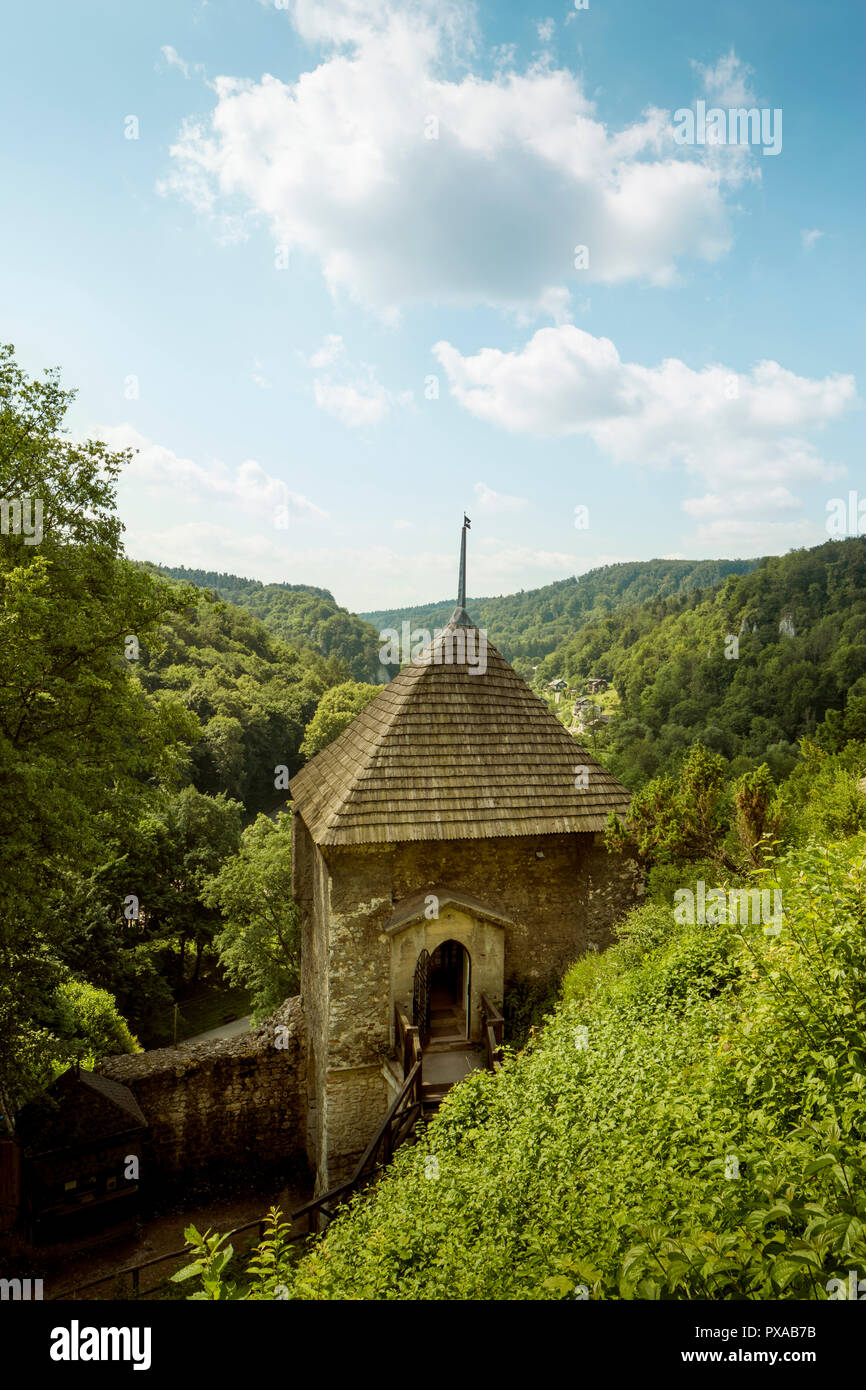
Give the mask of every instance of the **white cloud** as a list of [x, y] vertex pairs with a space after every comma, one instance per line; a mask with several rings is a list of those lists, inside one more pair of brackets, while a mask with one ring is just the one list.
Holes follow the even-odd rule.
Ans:
[[803, 229], [801, 232], [801, 238], [804, 251], [808, 252], [812, 250], [818, 241], [825, 233], [819, 229]]
[[129, 424], [97, 426], [92, 433], [94, 437], [102, 439], [113, 449], [133, 448], [138, 451], [122, 475], [121, 485], [124, 491], [140, 483], [150, 495], [165, 495], [177, 506], [218, 501], [226, 502], [252, 515], [272, 519], [280, 510], [294, 520], [318, 521], [327, 519], [328, 513], [301, 494], [294, 492], [280, 479], [266, 472], [256, 460], [246, 459], [234, 471], [217, 460], [204, 464], [179, 456], [170, 449], [147, 438]]
[[562, 578], [585, 573], [596, 567], [623, 562], [634, 557], [621, 554], [595, 554], [590, 556], [507, 543], [498, 538], [486, 537], [480, 547], [470, 555], [470, 591], [477, 594], [512, 592], [516, 586], [527, 581], [533, 586], [541, 586]]
[[[740, 60], [732, 49], [714, 64], [706, 65], [691, 59], [691, 67], [700, 79], [701, 89], [709, 107], [726, 111], [756, 108], [756, 98], [751, 83], [753, 69]], [[704, 156], [708, 166], [717, 172], [721, 179], [733, 188], [745, 181], [760, 182], [761, 170], [748, 143], [740, 143], [734, 139], [730, 142], [708, 143], [704, 146]], [[781, 124], [777, 128], [781, 139]]]
[[725, 555], [733, 558], [759, 556], [769, 554], [783, 554], [791, 548], [816, 546], [827, 540], [827, 533], [819, 526], [806, 520], [778, 521], [757, 519], [749, 521], [743, 518], [717, 519], [696, 529], [695, 544], [701, 554]]
[[750, 80], [753, 75], [753, 70], [739, 59], [732, 48], [727, 54], [720, 57], [715, 65], [705, 65], [691, 59], [692, 68], [700, 75], [708, 99], [711, 103], [725, 108], [750, 106], [756, 101]]
[[310, 356], [309, 363], [313, 368], [323, 368], [332, 364], [345, 356], [345, 348], [342, 336], [338, 334], [330, 334], [325, 337], [322, 347]]
[[380, 424], [393, 406], [404, 406], [410, 404], [413, 398], [412, 392], [393, 392], [380, 383], [372, 366], [363, 362], [356, 367], [350, 362], [341, 334], [328, 334], [320, 348], [308, 358], [309, 365], [314, 368], [333, 368], [326, 375], [314, 377], [313, 392], [316, 404], [351, 429]]
[[262, 370], [262, 363], [256, 358], [250, 378], [256, 386], [263, 390], [272, 389], [272, 382], [261, 374]]
[[314, 398], [318, 406], [351, 428], [376, 425], [384, 418], [388, 410], [388, 394], [378, 383], [370, 383], [366, 389], [347, 384], [335, 383], [325, 378], [314, 381]]
[[555, 30], [555, 21], [551, 18], [547, 18], [537, 23], [537, 32], [539, 40], [544, 43], [549, 42], [553, 37]]
[[202, 75], [205, 70], [203, 64], [199, 63], [190, 64], [182, 58], [172, 45], [163, 45], [159, 50], [166, 64], [181, 71], [185, 79], [189, 80], [194, 75]]
[[803, 503], [783, 486], [769, 488], [747, 488], [721, 493], [708, 493], [701, 497], [688, 498], [683, 501], [683, 510], [696, 519], [708, 519], [712, 525], [717, 518], [752, 517], [760, 514], [775, 513], [798, 510]]
[[[295, 572], [287, 567], [287, 546], [277, 538], [282, 534], [274, 529], [273, 539], [261, 533], [244, 533], [236, 527], [201, 521], [188, 521], [157, 530], [143, 527], [133, 520], [127, 522], [125, 542], [127, 553], [134, 558], [168, 566], [185, 565], [192, 568], [213, 569], [218, 556], [218, 568], [229, 572], [272, 581], [283, 581]], [[305, 582], [304, 578], [298, 578], [297, 582]]]
[[[548, 312], [579, 283], [638, 281], [670, 285], [690, 260], [716, 261], [731, 245], [730, 215], [725, 196], [728, 168], [713, 150], [677, 146], [669, 113], [651, 108], [617, 131], [603, 124], [575, 75], [544, 60], [522, 71], [499, 70], [491, 77], [443, 72], [455, 49], [472, 56], [470, 8], [417, 3], [403, 5], [296, 3], [290, 14], [302, 35], [337, 48], [292, 83], [267, 74], [256, 81], [222, 75], [215, 80], [216, 104], [209, 121], [189, 121], [172, 148], [172, 171], [161, 187], [186, 197], [202, 214], [215, 218], [222, 237], [244, 236], [253, 220], [268, 226], [276, 244], [303, 250], [318, 259], [332, 293], [345, 293], [387, 315], [407, 303], [429, 301], [502, 306], [515, 310]], [[590, 246], [590, 268], [574, 270], [574, 246]]]
[[484, 510], [496, 513], [513, 513], [521, 510], [528, 505], [528, 499], [492, 490], [484, 482], [477, 482], [474, 489], [477, 505]]
[[684, 509], [695, 517], [730, 516], [754, 510], [789, 511], [800, 505], [787, 486], [792, 482], [837, 477], [840, 469], [823, 459], [805, 434], [837, 418], [857, 400], [853, 376], [833, 374], [821, 379], [803, 378], [772, 361], [760, 361], [748, 372], [735, 372], [719, 364], [696, 370], [672, 357], [654, 368], [622, 361], [613, 343], [569, 325], [539, 329], [519, 352], [487, 348], [467, 357], [446, 341], [435, 345], [434, 352], [446, 374], [454, 397], [473, 415], [510, 431], [549, 437], [583, 435], [592, 439], [601, 452], [617, 462], [660, 467], [681, 466], [704, 481], [709, 490], [704, 497], [687, 499]]

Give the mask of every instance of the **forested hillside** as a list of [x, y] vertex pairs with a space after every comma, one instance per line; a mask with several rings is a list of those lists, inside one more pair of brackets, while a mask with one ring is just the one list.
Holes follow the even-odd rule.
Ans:
[[561, 676], [576, 685], [592, 673], [612, 682], [621, 698], [620, 713], [603, 734], [598, 755], [633, 788], [660, 771], [674, 767], [691, 744], [698, 740], [731, 760], [733, 773], [766, 761], [778, 778], [796, 765], [799, 739], [805, 735], [825, 736], [820, 727], [830, 711], [847, 711], [848, 738], [866, 734], [866, 538], [857, 537], [762, 560], [750, 574], [729, 577], [717, 590], [655, 599], [587, 623], [539, 665], [539, 681]]
[[181, 567], [155, 567], [160, 573], [210, 591], [218, 597], [247, 610], [259, 619], [271, 633], [297, 648], [309, 648], [344, 663], [346, 674], [357, 680], [380, 683], [395, 673], [380, 666], [378, 654], [381, 645], [376, 628], [338, 605], [329, 591], [311, 586], [283, 583], [267, 584], [229, 574]]
[[[565, 639], [569, 639], [582, 624], [607, 614], [658, 597], [662, 598], [716, 585], [730, 575], [747, 573], [759, 562], [752, 560], [715, 560], [695, 561], [658, 559], [610, 565], [538, 589], [505, 596], [467, 599], [467, 607], [477, 626], [486, 629], [490, 640], [526, 679], [531, 675], [531, 665], [552, 652]], [[456, 605], [453, 597], [434, 604], [370, 612], [360, 615], [377, 629], [398, 628], [407, 619], [414, 627], [432, 630], [447, 623]]]
[[[240, 993], [243, 1008], [265, 1008], [298, 989], [298, 933], [290, 892], [289, 817], [269, 815], [286, 802], [288, 779], [303, 761], [301, 742], [325, 692], [337, 686], [348, 704], [357, 696], [344, 658], [281, 640], [254, 615], [125, 558], [115, 502], [116, 480], [130, 457], [98, 442], [70, 443], [62, 425], [74, 393], [62, 389], [56, 371], [30, 381], [6, 346], [0, 350], [0, 477], [3, 495], [37, 497], [44, 508], [44, 531], [37, 545], [16, 532], [0, 535], [0, 827], [5, 867], [0, 879], [0, 1104], [14, 1109], [71, 1062], [171, 1040], [174, 1008], [223, 997], [227, 979]], [[324, 605], [342, 623], [332, 600], [301, 592], [300, 599]]]
[[270, 809], [286, 798], [274, 789], [275, 767], [284, 764], [292, 776], [304, 760], [299, 753], [304, 731], [326, 689], [346, 680], [346, 664], [335, 655], [327, 659], [309, 648], [299, 650], [275, 638], [262, 622], [243, 609], [224, 603], [213, 603], [203, 593], [196, 602], [161, 626], [152, 645], [143, 645], [137, 674], [147, 693], [170, 692], [197, 718], [200, 734], [190, 749], [189, 775], [197, 790], [211, 794], [223, 792], [243, 803], [248, 814]]

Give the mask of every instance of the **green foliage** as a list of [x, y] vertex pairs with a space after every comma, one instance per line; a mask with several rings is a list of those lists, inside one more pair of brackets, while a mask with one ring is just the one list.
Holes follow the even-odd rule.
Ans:
[[[506, 596], [467, 599], [467, 608], [478, 627], [486, 629], [490, 639], [526, 680], [532, 678], [531, 660], [537, 661], [557, 651], [579, 629], [621, 609], [630, 609], [651, 599], [664, 599], [719, 584], [726, 576], [749, 573], [758, 562], [751, 560], [727, 560], [691, 561], [658, 559], [609, 565], [540, 588]], [[449, 621], [454, 609], [454, 597], [434, 604], [364, 613], [360, 616], [380, 630], [398, 628], [404, 620], [431, 632]], [[557, 669], [553, 675], [565, 674]]]
[[782, 811], [769, 767], [763, 764], [753, 771], [743, 773], [737, 780], [733, 788], [736, 833], [751, 867], [758, 868], [762, 864], [764, 850], [777, 834], [782, 816]]
[[503, 1012], [505, 1023], [505, 1036], [510, 1046], [519, 1049], [523, 1047], [533, 1031], [541, 1026], [554, 1007], [558, 996], [558, 989], [552, 984], [533, 984], [524, 980], [512, 980], [506, 982]]
[[223, 1235], [209, 1230], [201, 1235], [191, 1223], [185, 1230], [184, 1237], [195, 1257], [192, 1262], [171, 1276], [172, 1282], [181, 1283], [194, 1277], [199, 1279], [202, 1287], [189, 1296], [191, 1300], [210, 1301], [233, 1299], [236, 1295], [236, 1284], [224, 1278], [226, 1270], [234, 1255], [233, 1245], [227, 1243], [232, 1233]]
[[850, 836], [866, 829], [866, 799], [858, 784], [866, 772], [866, 742], [851, 742], [836, 753], [828, 753], [815, 742], [804, 739], [801, 746], [801, 759], [778, 794], [786, 837], [799, 843], [811, 841], [824, 842]]
[[159, 572], [202, 588], [254, 615], [270, 633], [295, 648], [312, 650], [342, 666], [342, 678], [350, 676], [359, 681], [379, 681], [397, 672], [380, 666], [378, 655], [381, 644], [376, 627], [337, 605], [330, 591], [311, 586], [282, 583], [265, 585], [258, 581], [240, 578], [234, 575], [194, 569], [159, 567]]
[[224, 923], [216, 941], [222, 965], [229, 980], [250, 990], [257, 1019], [273, 1011], [300, 988], [300, 926], [298, 909], [292, 901], [291, 838], [291, 817], [280, 813], [273, 821], [263, 814], [244, 830], [237, 853], [226, 859], [203, 893], [203, 903], [220, 910]]
[[300, 747], [305, 728], [326, 688], [343, 678], [343, 666], [334, 658], [327, 660], [313, 651], [298, 653], [270, 634], [258, 619], [239, 609], [196, 594], [196, 602], [161, 627], [158, 642], [143, 650], [140, 666], [143, 687], [153, 695], [168, 695], [188, 710], [198, 729], [192, 739], [188, 773], [198, 790], [212, 795], [221, 792], [243, 803], [248, 815], [272, 810], [285, 799], [276, 788], [276, 769], [286, 767], [290, 777], [303, 765]]
[[[697, 741], [730, 761], [735, 775], [766, 763], [775, 781], [783, 780], [797, 763], [799, 739], [813, 736], [833, 753], [849, 740], [866, 736], [866, 538], [857, 537], [762, 560], [746, 574], [730, 575], [717, 588], [650, 596], [641, 604], [621, 608], [578, 625], [538, 667], [538, 682], [563, 677], [575, 686], [593, 674], [609, 679], [621, 698], [620, 714], [605, 729], [602, 756], [606, 766], [633, 788], [660, 774], [674, 773], [687, 748]], [[737, 655], [729, 643], [732, 636], [738, 640]]]
[[0, 498], [31, 496], [43, 507], [43, 538], [31, 546], [23, 535], [0, 536], [0, 834], [5, 862], [0, 881], [0, 1082], [12, 1104], [27, 1097], [47, 1078], [50, 1059], [63, 1060], [62, 1039], [54, 1032], [47, 1003], [70, 973], [63, 956], [74, 927], [57, 896], [66, 875], [100, 860], [106, 836], [121, 836], [135, 819], [137, 803], [150, 785], [176, 780], [193, 723], [177, 700], [164, 694], [149, 699], [126, 656], [126, 637], [133, 633], [143, 642], [189, 601], [189, 590], [156, 581], [125, 561], [120, 552], [121, 526], [114, 512], [115, 479], [128, 457], [92, 440], [74, 444], [63, 432], [63, 419], [74, 394], [60, 389], [56, 372], [31, 382], [16, 365], [11, 347], [0, 348]]
[[221, 794], [210, 798], [189, 786], [174, 794], [163, 794], [142, 817], [125, 855], [114, 867], [112, 875], [118, 905], [131, 893], [139, 898], [140, 914], [137, 923], [136, 940], [177, 944], [177, 983], [182, 985], [185, 948], [190, 943], [196, 947], [196, 962], [200, 962], [202, 950], [212, 942], [222, 923], [218, 910], [204, 902], [204, 890], [225, 859], [236, 852], [240, 843], [242, 806]]
[[282, 1222], [280, 1210], [274, 1206], [269, 1209], [265, 1222], [264, 1235], [255, 1250], [246, 1272], [251, 1281], [247, 1294], [250, 1299], [263, 1300], [288, 1297], [288, 1290], [282, 1280], [282, 1268], [294, 1258], [295, 1250], [290, 1239], [292, 1221]]
[[[866, 835], [847, 843], [789, 851], [768, 886], [784, 895], [784, 920], [778, 936], [759, 925], [709, 927], [678, 925], [664, 904], [650, 903], [631, 915], [618, 946], [569, 973], [562, 1003], [545, 1028], [497, 1074], [475, 1072], [453, 1090], [414, 1147], [404, 1147], [376, 1188], [354, 1198], [304, 1257], [268, 1271], [297, 1299], [545, 1299], [574, 1297], [582, 1284], [591, 1299], [825, 1299], [836, 1280], [866, 1261], [866, 1150], [864, 1146], [866, 910]], [[259, 1298], [252, 1272], [239, 1283], [239, 1297]]]
[[760, 867], [775, 843], [784, 812], [767, 765], [742, 774], [732, 785], [727, 782], [725, 760], [698, 743], [687, 754], [676, 777], [668, 775], [651, 780], [634, 794], [625, 824], [612, 812], [604, 835], [609, 850], [634, 849], [642, 861], [651, 864], [681, 864], [699, 860], [709, 861], [733, 873]]
[[381, 687], [353, 682], [346, 682], [325, 691], [307, 727], [300, 751], [309, 759], [333, 741], [380, 692]]
[[[4, 872], [0, 877], [0, 1086], [13, 1110], [44, 1086], [59, 1065], [102, 1048], [123, 1051], [131, 1044], [128, 1023], [145, 1037], [163, 1036], [175, 993], [186, 994], [186, 948], [194, 948], [193, 980], [223, 923], [218, 907], [203, 901], [204, 888], [239, 847], [243, 819], [285, 800], [277, 789], [277, 768], [299, 769], [304, 728], [328, 686], [346, 678], [347, 666], [338, 655], [290, 649], [251, 615], [124, 558], [115, 503], [116, 481], [130, 454], [110, 452], [100, 441], [70, 442], [62, 423], [74, 393], [61, 390], [56, 372], [31, 382], [16, 365], [12, 348], [0, 348], [0, 498], [30, 497], [42, 506], [42, 536], [0, 536], [0, 836], [4, 849]], [[125, 911], [135, 897], [140, 911]], [[331, 599], [328, 612], [342, 621]]]
[[[694, 890], [697, 880], [712, 883], [718, 875], [719, 866], [717, 861], [708, 859], [698, 859], [685, 863], [678, 861], [661, 861], [647, 866], [646, 879], [646, 891], [649, 901], [663, 907], [673, 907], [675, 900], [674, 895], [676, 891], [685, 888]], [[618, 931], [620, 935], [628, 928], [624, 925]], [[630, 916], [626, 922], [632, 921]]]
[[53, 1000], [56, 1033], [66, 1042], [65, 1056], [73, 1055], [87, 1067], [92, 1068], [98, 1060], [106, 1056], [141, 1051], [140, 1047], [117, 1009], [115, 998], [106, 991], [81, 980], [66, 979], [59, 986]]
[[290, 1239], [291, 1223], [282, 1221], [279, 1208], [271, 1207], [264, 1221], [264, 1233], [247, 1264], [248, 1285], [240, 1292], [236, 1281], [227, 1277], [228, 1268], [234, 1258], [234, 1247], [227, 1243], [232, 1233], [224, 1235], [208, 1230], [202, 1235], [192, 1223], [185, 1231], [185, 1240], [195, 1258], [171, 1277], [173, 1283], [181, 1283], [197, 1277], [202, 1287], [190, 1296], [190, 1300], [209, 1301], [242, 1298], [258, 1300], [269, 1300], [288, 1297], [288, 1291], [282, 1280], [282, 1269], [293, 1257], [293, 1247]]

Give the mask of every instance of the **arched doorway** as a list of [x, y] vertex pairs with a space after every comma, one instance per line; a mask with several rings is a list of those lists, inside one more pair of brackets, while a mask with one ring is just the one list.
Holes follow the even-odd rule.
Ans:
[[429, 958], [429, 1041], [445, 1043], [465, 1040], [468, 1036], [471, 964], [469, 953], [461, 943], [450, 938], [439, 945]]

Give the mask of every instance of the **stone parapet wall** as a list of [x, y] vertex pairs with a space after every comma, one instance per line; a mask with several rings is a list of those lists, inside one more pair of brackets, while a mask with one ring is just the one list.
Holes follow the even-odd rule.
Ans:
[[131, 1088], [150, 1126], [144, 1145], [142, 1187], [147, 1190], [147, 1164], [154, 1163], [162, 1186], [219, 1184], [220, 1178], [279, 1171], [306, 1164], [307, 1113], [306, 1030], [299, 997], [287, 1000], [270, 1018], [246, 1035], [103, 1059], [96, 1069], [107, 1077]]

